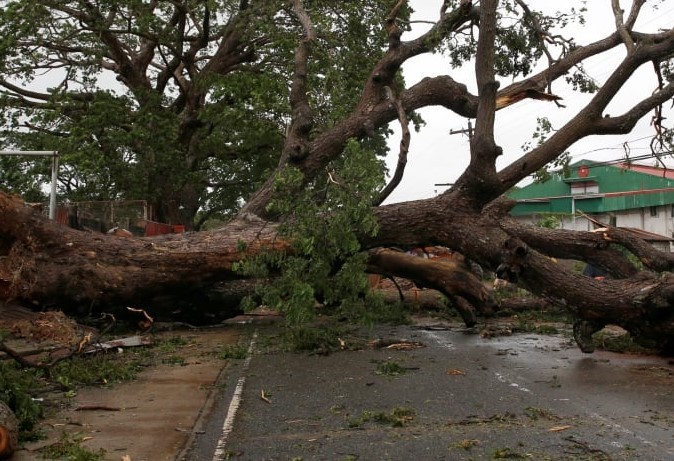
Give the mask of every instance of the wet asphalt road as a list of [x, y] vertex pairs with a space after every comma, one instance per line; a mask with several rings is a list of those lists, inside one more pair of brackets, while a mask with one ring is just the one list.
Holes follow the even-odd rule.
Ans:
[[[457, 330], [422, 329], [408, 326], [379, 328], [369, 333], [372, 337], [421, 342], [425, 347], [399, 351], [385, 348], [338, 352], [327, 356], [288, 353], [254, 354], [248, 362], [240, 360], [223, 372], [223, 391], [210, 416], [203, 421], [191, 450], [180, 459], [194, 461], [225, 459], [246, 460], [483, 460], [502, 459], [555, 460], [674, 460], [674, 368], [667, 359], [621, 355], [599, 351], [589, 355], [583, 354], [563, 336], [517, 335], [487, 339]], [[396, 377], [377, 373], [382, 362], [394, 362], [406, 371]], [[259, 345], [268, 332], [257, 327]], [[232, 403], [233, 394], [240, 394], [240, 402]]]

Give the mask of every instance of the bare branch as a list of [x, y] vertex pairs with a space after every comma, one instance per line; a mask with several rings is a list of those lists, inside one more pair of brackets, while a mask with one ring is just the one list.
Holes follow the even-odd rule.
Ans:
[[612, 8], [615, 20], [616, 29], [627, 49], [628, 53], [632, 53], [635, 49], [635, 45], [623, 21], [623, 15], [624, 11], [621, 9], [619, 0], [611, 0]]
[[400, 11], [405, 4], [407, 0], [399, 0], [395, 6], [392, 9], [388, 16], [385, 20], [385, 26], [389, 39], [389, 46], [391, 49], [399, 47], [400, 43], [400, 39], [402, 32], [400, 28], [397, 23], [397, 17]]
[[391, 180], [381, 192], [378, 198], [374, 201], [373, 206], [379, 205], [392, 193], [402, 180], [407, 162], [407, 155], [409, 150], [410, 140], [409, 122], [403, 106], [395, 96], [390, 88], [386, 87], [388, 98], [391, 102], [396, 107], [402, 132], [400, 147], [396, 169]]

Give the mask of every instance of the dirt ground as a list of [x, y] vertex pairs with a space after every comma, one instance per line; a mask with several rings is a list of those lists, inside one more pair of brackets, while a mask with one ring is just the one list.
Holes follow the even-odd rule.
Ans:
[[182, 364], [160, 364], [143, 370], [134, 381], [107, 387], [88, 387], [79, 389], [74, 397], [63, 400], [62, 409], [40, 422], [40, 430], [46, 435], [45, 439], [22, 446], [10, 460], [15, 461], [42, 460], [38, 450], [48, 445], [58, 442], [64, 433], [81, 436], [84, 441], [81, 446], [92, 451], [105, 450], [105, 460], [146, 461], [173, 460], [189, 440], [195, 423], [202, 413], [207, 411], [212, 392], [226, 363], [214, 354], [222, 345], [234, 344], [239, 340], [240, 331], [235, 325], [212, 329], [168, 331], [149, 335], [151, 341], [178, 336], [187, 341], [187, 345], [179, 349]]

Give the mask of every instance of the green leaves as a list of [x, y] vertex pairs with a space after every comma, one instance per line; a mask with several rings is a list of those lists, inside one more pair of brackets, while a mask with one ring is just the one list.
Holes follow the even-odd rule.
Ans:
[[339, 160], [330, 165], [325, 175], [308, 182], [298, 169], [287, 168], [277, 177], [274, 186], [279, 198], [272, 203], [270, 211], [283, 217], [279, 233], [293, 243], [292, 256], [268, 253], [244, 262], [241, 267], [244, 274], [260, 277], [275, 276], [269, 284], [260, 287], [261, 302], [286, 313], [286, 320], [291, 323], [301, 323], [313, 318], [317, 301], [332, 307], [346, 306], [352, 314], [357, 304], [363, 312], [368, 285], [364, 272], [365, 256], [361, 250], [358, 236], [377, 233], [377, 224], [372, 214], [371, 203], [383, 184], [384, 166], [373, 150], [355, 140], [350, 140]]

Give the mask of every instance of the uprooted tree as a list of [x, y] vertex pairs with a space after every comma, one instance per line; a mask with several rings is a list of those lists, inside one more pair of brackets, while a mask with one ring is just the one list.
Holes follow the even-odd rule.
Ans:
[[[105, 165], [107, 184], [90, 171], [77, 176], [76, 159], [68, 166], [72, 182], [106, 184], [118, 196], [123, 188], [114, 169], [138, 169], [124, 191], [142, 183], [144, 193], [157, 192], [157, 204], [169, 216], [186, 209], [190, 220], [229, 184], [235, 190], [229, 204], [236, 217], [215, 230], [150, 238], [123, 239], [56, 226], [24, 205], [20, 199], [0, 192], [0, 299], [83, 312], [133, 305], [169, 316], [183, 304], [202, 300], [216, 284], [223, 290], [242, 279], [276, 280], [265, 301], [279, 307], [298, 306], [311, 311], [317, 299], [326, 304], [355, 303], [367, 290], [363, 271], [407, 278], [445, 293], [469, 324], [476, 314], [494, 306], [489, 292], [463, 265], [411, 257], [397, 250], [432, 245], [446, 246], [490, 269], [497, 268], [529, 290], [575, 313], [581, 348], [589, 333], [608, 323], [620, 325], [638, 340], [671, 349], [674, 345], [674, 259], [617, 227], [591, 233], [526, 226], [507, 216], [511, 204], [503, 194], [530, 175], [563, 158], [566, 148], [587, 136], [629, 133], [640, 119], [654, 112], [658, 136], [666, 136], [660, 108], [674, 97], [670, 61], [674, 53], [674, 29], [650, 33], [633, 30], [644, 1], [636, 0], [626, 15], [613, 0], [615, 32], [582, 46], [555, 34], [554, 27], [571, 19], [568, 15], [545, 17], [520, 0], [444, 1], [437, 21], [423, 36], [405, 41], [408, 2], [343, 2], [285, 2], [111, 2], [10, 2], [5, 14], [18, 14], [28, 5], [39, 10], [42, 26], [16, 20], [3, 53], [2, 103], [17, 110], [9, 120], [27, 129], [6, 139], [16, 146], [33, 149], [85, 145], [95, 152], [93, 165]], [[435, 198], [382, 205], [404, 175], [415, 110], [432, 105], [475, 120], [468, 167], [450, 189]], [[525, 98], [558, 102], [553, 89], [566, 80], [595, 95], [569, 121], [506, 167], [497, 171], [496, 160], [503, 153], [494, 136], [495, 112]], [[474, 59], [477, 96], [448, 75], [427, 78], [407, 88], [400, 67], [412, 57], [444, 49], [456, 62]], [[653, 66], [660, 83], [621, 115], [607, 115], [605, 109], [641, 66]], [[27, 49], [38, 50], [16, 75], [31, 76], [31, 69], [64, 67], [67, 75], [58, 86], [45, 94], [9, 80], [8, 73]], [[581, 72], [583, 61], [621, 47], [626, 53], [600, 88]], [[381, 156], [388, 123], [399, 121], [402, 129], [398, 166], [385, 186]], [[562, 258], [586, 261], [608, 270], [615, 278], [599, 282], [565, 269], [557, 261]], [[96, 69], [112, 71], [127, 93], [122, 97], [94, 86]], [[260, 76], [278, 92], [287, 86], [287, 112], [283, 110], [283, 95], [267, 100], [260, 90]], [[511, 76], [513, 83], [500, 88], [496, 76]], [[541, 72], [530, 73], [539, 58], [546, 64]], [[638, 258], [644, 270], [638, 270], [624, 250]], [[376, 34], [375, 19], [383, 23], [381, 35]]]

